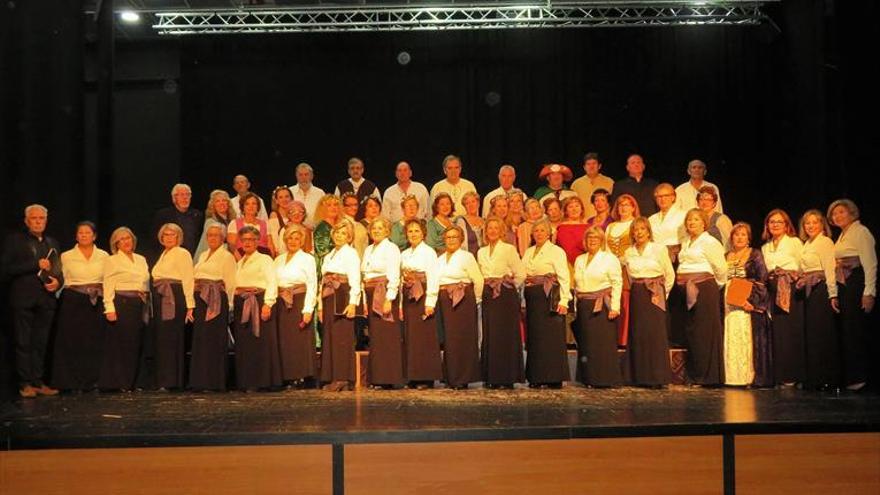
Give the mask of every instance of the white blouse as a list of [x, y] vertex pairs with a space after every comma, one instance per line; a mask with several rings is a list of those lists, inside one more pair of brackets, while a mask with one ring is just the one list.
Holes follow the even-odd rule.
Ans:
[[618, 238], [624, 235], [629, 235], [628, 233], [632, 223], [632, 219], [625, 221], [615, 221], [608, 225], [607, 230], [608, 234], [613, 237]]
[[[287, 252], [286, 242], [282, 238], [283, 230], [280, 226], [280, 224], [278, 217], [268, 218], [267, 227], [275, 247], [278, 254], [282, 254]], [[289, 224], [289, 220], [285, 225]]]
[[359, 305], [361, 294], [361, 284], [360, 261], [357, 251], [349, 245], [343, 245], [342, 247], [333, 249], [324, 256], [322, 264], [322, 273], [333, 273], [347, 276], [350, 288], [349, 297], [349, 304]]
[[773, 240], [768, 241], [763, 245], [761, 249], [768, 271], [772, 271], [777, 268], [796, 271], [800, 270], [800, 260], [803, 249], [803, 243], [799, 238], [792, 236], [784, 235], [775, 246]]
[[227, 294], [229, 307], [232, 309], [234, 302], [234, 294], [236, 287], [236, 275], [237, 267], [235, 258], [225, 247], [225, 245], [221, 245], [211, 254], [210, 248], [200, 254], [194, 268], [194, 279], [217, 280], [223, 280]]
[[824, 271], [825, 279], [829, 298], [837, 297], [837, 289], [835, 269], [834, 248], [834, 244], [832, 240], [823, 234], [819, 234], [813, 240], [807, 240], [804, 244], [800, 260], [800, 271], [804, 273], [818, 271]]
[[74, 246], [73, 248], [62, 253], [60, 257], [65, 286], [70, 286], [102, 283], [104, 274], [104, 261], [110, 256], [107, 252], [94, 246], [91, 256], [87, 259], [78, 246]]
[[560, 287], [560, 305], [567, 305], [571, 298], [571, 278], [566, 255], [564, 250], [560, 247], [547, 241], [538, 251], [537, 246], [531, 246], [524, 252], [523, 261], [527, 276], [537, 276], [549, 274], [556, 274]]
[[665, 215], [661, 212], [655, 213], [648, 218], [653, 236], [654, 242], [667, 246], [677, 245], [681, 244], [683, 239], [687, 236], [684, 223], [686, 212], [674, 205], [673, 205]]
[[669, 256], [667, 247], [655, 242], [648, 242], [640, 254], [636, 246], [628, 247], [624, 254], [624, 264], [626, 265], [629, 276], [636, 278], [652, 278], [660, 276], [664, 276], [664, 283], [667, 297], [675, 282], [675, 273]]
[[387, 300], [394, 300], [397, 296], [400, 285], [401, 275], [400, 276], [401, 254], [399, 248], [386, 237], [378, 245], [372, 244], [366, 247], [361, 264], [361, 268], [364, 280], [368, 280], [379, 277], [384, 276], [388, 278], [386, 297]]
[[623, 283], [621, 264], [617, 257], [608, 251], [600, 250], [594, 255], [592, 260], [588, 261], [589, 254], [585, 253], [578, 256], [574, 264], [574, 283], [576, 292], [593, 292], [611, 287], [611, 295], [610, 310], [620, 312], [622, 287]]
[[420, 242], [415, 248], [412, 247], [408, 248], [401, 253], [401, 270], [405, 271], [420, 272], [425, 273], [427, 286], [424, 288], [425, 292], [425, 306], [432, 308], [436, 306], [439, 289], [439, 278], [436, 270], [437, 258], [436, 251], [424, 242]]
[[288, 260], [288, 254], [286, 253], [280, 255], [275, 259], [274, 264], [278, 287], [289, 287], [300, 284], [305, 284], [306, 289], [302, 313], [309, 314], [313, 312], [316, 303], [318, 286], [316, 262], [314, 256], [300, 249]]
[[484, 278], [500, 278], [509, 275], [515, 279], [515, 285], [520, 288], [523, 284], [526, 276], [525, 267], [519, 256], [515, 246], [499, 240], [493, 248], [488, 245], [480, 248], [477, 254], [478, 263]]
[[235, 284], [236, 288], [259, 288], [265, 290], [264, 297], [264, 304], [270, 306], [275, 304], [277, 297], [277, 290], [278, 286], [275, 274], [274, 261], [270, 256], [259, 252], [255, 252], [249, 256], [243, 256], [237, 263], [236, 279]]
[[703, 232], [693, 242], [688, 236], [683, 242], [679, 257], [678, 273], [682, 274], [695, 273], [713, 273], [717, 282], [720, 287], [727, 282], [727, 264], [723, 247], [721, 243], [707, 232]]
[[471, 253], [462, 247], [450, 255], [445, 252], [441, 253], [437, 256], [436, 270], [437, 270], [439, 285], [456, 284], [461, 282], [468, 283], [472, 282], [477, 304], [481, 302], [484, 283], [484, 279], [476, 260]]
[[194, 289], [194, 282], [193, 261], [189, 252], [185, 249], [179, 246], [163, 252], [151, 271], [154, 280], [169, 279], [176, 279], [181, 281], [187, 308], [191, 309], [195, 308]]
[[875, 240], [871, 232], [856, 219], [836, 240], [834, 252], [835, 258], [841, 258], [858, 256], [865, 275], [865, 287], [863, 295], [870, 296], [876, 296], [877, 255], [875, 249]]
[[115, 313], [115, 291], [120, 290], [132, 290], [145, 292], [149, 290], [150, 275], [146, 259], [140, 255], [133, 252], [131, 259], [121, 251], [107, 257], [104, 262], [104, 271], [103, 286], [105, 313]]

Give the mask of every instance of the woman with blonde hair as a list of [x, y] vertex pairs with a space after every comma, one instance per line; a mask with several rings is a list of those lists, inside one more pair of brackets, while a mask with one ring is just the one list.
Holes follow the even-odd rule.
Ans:
[[525, 378], [522, 357], [522, 341], [520, 333], [520, 315], [516, 308], [521, 307], [520, 290], [525, 280], [525, 268], [514, 246], [503, 241], [502, 236], [506, 228], [503, 220], [496, 217], [488, 217], [484, 226], [485, 245], [478, 251], [477, 260], [484, 278], [484, 288], [482, 298], [482, 326], [483, 330], [481, 359], [483, 380], [487, 387], [513, 388], [514, 383], [523, 382]]
[[872, 312], [875, 303], [876, 293], [877, 259], [874, 236], [860, 221], [860, 212], [855, 203], [847, 198], [833, 201], [827, 210], [827, 217], [834, 226], [842, 230], [835, 243], [836, 277], [840, 315], [840, 335], [843, 381], [849, 390], [859, 391], [866, 385], [869, 369], [869, 359], [867, 333], [869, 326], [867, 315]]
[[577, 316], [574, 324], [578, 345], [578, 379], [586, 385], [596, 387], [611, 387], [619, 385], [622, 380], [617, 352], [617, 326], [614, 320], [620, 315], [620, 302], [622, 286], [621, 263], [615, 255], [605, 250], [605, 233], [599, 227], [592, 227], [585, 231], [582, 240], [585, 252], [577, 257], [574, 264], [574, 286]]
[[341, 199], [337, 196], [331, 194], [327, 194], [320, 199], [316, 208], [313, 223], [315, 227], [313, 235], [314, 249], [314, 254], [318, 263], [318, 267], [320, 272], [321, 263], [324, 256], [334, 248], [334, 242], [331, 235], [332, 231], [343, 219], [343, 215]]
[[304, 227], [296, 224], [289, 223], [281, 236], [286, 248], [284, 252], [273, 261], [278, 285], [278, 299], [276, 315], [281, 372], [281, 378], [288, 387], [302, 386], [306, 379], [313, 378], [316, 373], [316, 337], [311, 324], [317, 298], [317, 266], [314, 256], [302, 250], [307, 233]]
[[177, 224], [167, 223], [160, 227], [157, 237], [164, 249], [152, 270], [153, 287], [154, 325], [156, 348], [156, 386], [161, 390], [183, 389], [185, 382], [185, 325], [193, 321], [193, 313], [195, 306], [193, 261], [189, 252], [181, 246], [183, 231]]
[[727, 283], [727, 265], [722, 244], [707, 232], [708, 218], [705, 212], [699, 209], [692, 209], [687, 212], [685, 219], [686, 236], [682, 243], [677, 271], [676, 283], [683, 288], [683, 292], [687, 294], [685, 324], [685, 333], [688, 345], [687, 364], [688, 377], [693, 385], [704, 386], [717, 386], [723, 383], [724, 362], [723, 357], [723, 332], [720, 308], [720, 288]]
[[[199, 259], [200, 254], [209, 248], [207, 246], [206, 234], [209, 227], [215, 224], [221, 224], [225, 231], [227, 226], [235, 219], [235, 215], [229, 194], [225, 190], [217, 189], [210, 193], [208, 202], [205, 211], [205, 220], [200, 239], [196, 250], [193, 256], [194, 261]], [[224, 239], [224, 246], [226, 243], [226, 239]]]
[[104, 350], [98, 382], [98, 389], [129, 391], [135, 386], [141, 352], [144, 329], [149, 322], [149, 291], [150, 275], [146, 259], [135, 252], [138, 239], [128, 227], [118, 227], [111, 235], [109, 245], [112, 254], [104, 260], [103, 275], [104, 312], [108, 323], [104, 341]]
[[336, 392], [350, 389], [355, 379], [355, 342], [354, 319], [361, 296], [361, 279], [360, 260], [356, 251], [350, 244], [354, 234], [353, 225], [347, 219], [336, 223], [329, 232], [334, 246], [325, 254], [321, 269], [323, 274], [320, 286], [319, 315], [322, 325], [321, 381], [325, 383], [324, 390]]
[[480, 195], [474, 191], [469, 191], [463, 195], [461, 202], [466, 213], [455, 219], [455, 224], [462, 228], [465, 236], [463, 245], [470, 253], [476, 257], [477, 253], [484, 242], [482, 232], [484, 225], [484, 219], [479, 215], [480, 203]]
[[652, 387], [661, 387], [671, 383], [671, 372], [668, 343], [667, 297], [675, 283], [675, 273], [666, 247], [653, 241], [653, 235], [650, 223], [646, 217], [637, 217], [632, 221], [630, 229], [631, 246], [625, 251], [623, 261], [630, 278], [631, 288], [629, 297], [630, 321], [628, 350], [632, 381], [636, 385]]

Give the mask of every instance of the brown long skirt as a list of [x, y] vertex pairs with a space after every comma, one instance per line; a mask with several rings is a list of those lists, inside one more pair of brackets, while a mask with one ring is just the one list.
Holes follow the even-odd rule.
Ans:
[[293, 295], [293, 304], [291, 308], [287, 308], [286, 304], [280, 298], [276, 306], [276, 314], [281, 372], [282, 381], [292, 381], [316, 376], [316, 338], [314, 330], [311, 324], [301, 326], [302, 320], [302, 313], [305, 297], [305, 293]]
[[[276, 310], [273, 306], [270, 318], [266, 321], [260, 321], [260, 336], [256, 337], [252, 332], [251, 323], [241, 324], [241, 318], [244, 299], [237, 294], [234, 298], [234, 321], [233, 325], [235, 340], [235, 366], [237, 387], [242, 390], [268, 388], [281, 385], [280, 367], [277, 338]], [[263, 304], [263, 294], [258, 294], [257, 299], [260, 308]]]
[[507, 385], [525, 381], [522, 341], [520, 333], [520, 301], [517, 291], [512, 288], [502, 286], [500, 296], [492, 300], [492, 290], [488, 287], [484, 288], [482, 303], [482, 313], [483, 333], [481, 358], [483, 379], [485, 383]]
[[[321, 382], [348, 381], [355, 382], [355, 344], [354, 319], [349, 319], [342, 315], [334, 314], [335, 302], [335, 295], [331, 295], [322, 299], [323, 308], [322, 333]], [[348, 283], [343, 283], [337, 290], [347, 295], [350, 289]]]
[[463, 386], [480, 380], [480, 367], [478, 341], [477, 312], [475, 295], [472, 286], [468, 286], [465, 290], [465, 295], [457, 306], [453, 307], [449, 292], [441, 288], [438, 298], [439, 306], [442, 313], [443, 322], [445, 329], [445, 350], [443, 363], [446, 382], [451, 387]]
[[403, 306], [404, 314], [403, 326], [404, 334], [406, 379], [410, 381], [427, 381], [442, 380], [443, 374], [440, 347], [437, 328], [437, 319], [434, 315], [424, 320], [422, 316], [424, 312], [426, 296], [423, 295], [419, 300], [413, 301], [404, 296]]
[[[369, 348], [370, 350], [368, 372], [368, 380], [370, 384], [381, 385], [400, 385], [405, 384], [403, 354], [403, 335], [398, 312], [393, 310], [392, 315], [393, 321], [387, 321], [373, 311], [372, 307], [374, 287], [365, 288], [367, 302], [370, 340]], [[393, 300], [392, 307], [396, 309], [399, 301]]]

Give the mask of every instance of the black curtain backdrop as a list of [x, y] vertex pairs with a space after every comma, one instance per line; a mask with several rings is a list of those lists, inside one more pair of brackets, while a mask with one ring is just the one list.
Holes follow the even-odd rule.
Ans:
[[[82, 218], [98, 219], [102, 247], [113, 227], [130, 224], [146, 246], [156, 236], [147, 230], [154, 211], [170, 202], [170, 187], [178, 181], [193, 185], [195, 207], [203, 209], [211, 188], [230, 188], [233, 175], [245, 172], [265, 200], [274, 186], [294, 183], [294, 167], [302, 160], [316, 167], [316, 184], [328, 191], [345, 176], [345, 162], [353, 155], [365, 159], [368, 177], [384, 188], [393, 183], [393, 168], [399, 159], [411, 162], [417, 179], [429, 186], [441, 177], [440, 161], [448, 152], [463, 156], [465, 174], [484, 193], [495, 187], [498, 166], [508, 161], [517, 167], [519, 185], [530, 193], [539, 185], [536, 174], [542, 162], [568, 163], [579, 176], [582, 155], [589, 150], [601, 153], [605, 174], [621, 179], [627, 154], [639, 151], [646, 159], [649, 177], [678, 184], [686, 180], [686, 161], [698, 157], [709, 163], [709, 180], [720, 185], [727, 213], [735, 220], [750, 221], [757, 234], [766, 211], [782, 206], [795, 218], [810, 206], [823, 209], [836, 197], [849, 196], [862, 207], [864, 223], [880, 236], [876, 187], [870, 172], [878, 154], [876, 81], [880, 79], [875, 46], [880, 5], [873, 1], [788, 0], [765, 7], [773, 22], [757, 27], [692, 26], [673, 28], [646, 28], [461, 32], [244, 35], [134, 41], [121, 36], [115, 44], [114, 110], [109, 120], [99, 115], [97, 81], [101, 72], [93, 20], [81, 16], [81, 0], [12, 1], [0, 5], [0, 167], [6, 180], [2, 212], [4, 233], [21, 227], [22, 208], [36, 201], [50, 207], [49, 232], [65, 246], [73, 245], [73, 223]], [[112, 163], [98, 165], [98, 123], [113, 122]], [[404, 66], [397, 61], [404, 50], [412, 59]], [[101, 190], [102, 184], [113, 184], [112, 196]]]

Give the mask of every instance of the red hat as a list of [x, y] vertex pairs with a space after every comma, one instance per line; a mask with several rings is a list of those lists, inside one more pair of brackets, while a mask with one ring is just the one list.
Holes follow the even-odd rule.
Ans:
[[564, 165], [563, 164], [552, 164], [548, 164], [544, 165], [539, 174], [539, 179], [543, 179], [547, 177], [550, 173], [560, 173], [563, 175], [564, 181], [571, 181], [573, 177], [573, 174], [570, 168]]

